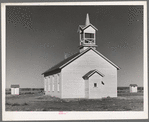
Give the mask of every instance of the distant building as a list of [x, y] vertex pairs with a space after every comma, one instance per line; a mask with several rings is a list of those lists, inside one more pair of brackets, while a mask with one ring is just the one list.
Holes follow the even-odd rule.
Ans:
[[55, 97], [64, 98], [79, 98], [96, 99], [104, 97], [117, 97], [117, 72], [120, 68], [96, 50], [97, 45], [96, 44], [96, 32], [98, 29], [90, 23], [89, 19], [89, 15], [87, 13], [86, 21], [85, 25], [80, 25], [78, 29], [78, 30], [80, 37], [80, 51], [77, 53], [67, 58], [43, 73], [44, 77], [44, 90], [46, 95], [57, 96]]
[[130, 93], [136, 93], [137, 91], [137, 86], [138, 88], [137, 84], [130, 84], [129, 88], [130, 86]]
[[19, 95], [19, 87], [21, 86], [17, 85], [11, 85], [11, 94], [14, 95]]

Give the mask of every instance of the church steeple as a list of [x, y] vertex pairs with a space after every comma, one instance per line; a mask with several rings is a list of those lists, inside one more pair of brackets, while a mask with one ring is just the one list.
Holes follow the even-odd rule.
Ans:
[[80, 25], [79, 28], [80, 42], [80, 52], [88, 48], [89, 47], [91, 47], [95, 49], [97, 45], [96, 44], [96, 30], [99, 30], [91, 24], [89, 19], [89, 15], [87, 12], [86, 18], [85, 25]]
[[90, 23], [89, 16], [88, 12], [86, 16], [86, 22], [85, 24], [87, 27]]

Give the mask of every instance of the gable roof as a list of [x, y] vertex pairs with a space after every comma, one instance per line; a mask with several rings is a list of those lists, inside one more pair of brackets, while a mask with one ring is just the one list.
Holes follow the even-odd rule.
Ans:
[[95, 52], [107, 61], [111, 64], [116, 68], [119, 70], [120, 68], [108, 59], [96, 50], [91, 47], [90, 47], [85, 50], [81, 52], [79, 52], [73, 55], [62, 61], [56, 65], [52, 67], [43, 73], [42, 72], [42, 76], [43, 74], [51, 72], [51, 73], [59, 69], [60, 70], [66, 66], [70, 63], [78, 58], [82, 55], [89, 51], [89, 50], [93, 50]]
[[90, 26], [96, 30], [99, 30], [97, 28], [90, 23], [89, 14], [87, 12], [85, 25], [79, 25], [78, 31], [79, 33], [79, 29], [84, 30]]
[[58, 69], [64, 64], [66, 63], [78, 55], [79, 55], [79, 51], [78, 53], [76, 53], [73, 55], [65, 59], [54, 66], [49, 69], [43, 73], [41, 74], [44, 74]]
[[87, 79], [93, 75], [94, 73], [98, 73], [100, 76], [104, 77], [105, 75], [100, 72], [99, 71], [95, 69], [96, 70], [92, 70], [85, 74], [82, 78]]
[[83, 25], [80, 25], [78, 26], [82, 29], [87, 26]]
[[90, 26], [96, 30], [98, 30], [96, 27], [91, 24], [88, 25], [82, 28], [84, 30]]
[[98, 29], [94, 26], [91, 24], [87, 25], [79, 25], [78, 31], [79, 33], [79, 28], [82, 30], [84, 30], [90, 26], [96, 30], [98, 31]]

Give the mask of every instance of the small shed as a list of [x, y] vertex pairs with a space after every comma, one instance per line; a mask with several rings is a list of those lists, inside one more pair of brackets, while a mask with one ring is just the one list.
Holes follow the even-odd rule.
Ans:
[[138, 88], [137, 84], [130, 84], [130, 93], [136, 93], [137, 91], [137, 86]]
[[14, 95], [19, 95], [19, 87], [21, 86], [17, 85], [11, 85], [11, 94]]

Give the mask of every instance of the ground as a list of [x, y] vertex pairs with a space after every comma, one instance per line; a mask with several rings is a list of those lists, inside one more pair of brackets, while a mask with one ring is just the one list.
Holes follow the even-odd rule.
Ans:
[[13, 96], [9, 94], [10, 95], [6, 95], [6, 111], [143, 111], [143, 95], [138, 93], [131, 93], [123, 94], [119, 94], [117, 98], [111, 98], [93, 99], [61, 99], [49, 96], [47, 96], [42, 93], [38, 93], [34, 94], [25, 94]]

